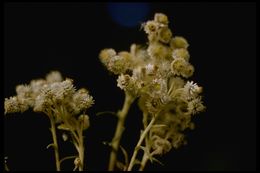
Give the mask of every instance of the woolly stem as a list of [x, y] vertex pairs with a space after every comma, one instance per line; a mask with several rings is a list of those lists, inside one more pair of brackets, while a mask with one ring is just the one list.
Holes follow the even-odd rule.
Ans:
[[124, 129], [125, 120], [128, 113], [129, 109], [135, 98], [131, 95], [129, 93], [125, 92], [125, 97], [124, 104], [122, 110], [117, 113], [118, 120], [116, 130], [113, 138], [111, 144], [112, 150], [110, 154], [109, 166], [108, 169], [109, 171], [113, 171], [117, 160], [117, 154], [119, 147], [120, 142]]

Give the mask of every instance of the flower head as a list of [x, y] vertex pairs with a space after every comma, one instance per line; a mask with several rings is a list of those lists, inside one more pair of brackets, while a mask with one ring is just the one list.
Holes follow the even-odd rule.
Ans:
[[53, 96], [53, 100], [56, 102], [60, 102], [67, 98], [68, 96], [69, 98], [75, 93], [75, 89], [73, 85], [73, 80], [69, 79], [67, 79], [61, 82], [56, 82], [49, 85], [49, 89], [52, 90], [49, 92], [51, 92]]
[[73, 104], [75, 105], [74, 110], [75, 108], [76, 112], [82, 112], [80, 111], [85, 110], [91, 107], [94, 103], [93, 97], [89, 95], [88, 91], [84, 88], [83, 88], [79, 90], [73, 95]]
[[24, 112], [25, 111], [29, 108], [28, 105], [20, 103], [18, 98], [16, 96], [14, 97], [6, 98], [4, 104], [5, 114], [10, 113]]
[[195, 84], [193, 81], [189, 81], [185, 84], [184, 89], [184, 91], [186, 95], [187, 99], [191, 99], [196, 97], [197, 96], [202, 92], [202, 87], [199, 87], [196, 82]]
[[198, 97], [194, 99], [189, 102], [188, 103], [188, 111], [192, 114], [196, 114], [205, 110], [205, 105], [204, 107], [202, 100], [201, 102], [201, 97]]

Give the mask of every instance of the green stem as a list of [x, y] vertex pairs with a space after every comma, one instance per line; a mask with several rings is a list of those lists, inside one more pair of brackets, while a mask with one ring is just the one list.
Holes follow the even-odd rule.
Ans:
[[83, 131], [83, 124], [80, 124], [79, 127], [76, 128], [76, 132], [74, 129], [70, 124], [66, 118], [64, 118], [64, 122], [69, 128], [73, 138], [73, 142], [76, 149], [78, 153], [78, 156], [80, 160], [80, 163], [78, 169], [79, 167], [79, 171], [83, 171], [84, 169], [84, 148]]
[[[148, 157], [146, 152], [144, 152], [140, 166], [139, 171], [143, 171], [147, 162], [149, 159], [149, 157]], [[144, 128], [145, 130], [147, 126], [147, 122], [148, 114], [149, 113], [145, 112], [143, 114], [143, 122]], [[148, 137], [146, 134], [145, 139], [145, 146], [147, 147], [148, 151], [150, 150], [150, 146], [149, 144]]]
[[131, 95], [125, 92], [125, 97], [124, 104], [122, 110], [117, 113], [118, 120], [116, 130], [114, 136], [112, 140], [112, 145], [111, 143], [112, 149], [112, 150], [110, 154], [109, 166], [108, 169], [109, 171], [113, 171], [117, 160], [117, 152], [119, 148], [120, 141], [123, 133], [126, 116], [127, 116], [129, 109], [135, 98]]
[[79, 137], [79, 152], [78, 150], [79, 154], [80, 163], [79, 167], [79, 171], [83, 171], [84, 169], [84, 142], [83, 138], [82, 129], [80, 129], [79, 133], [78, 131]]
[[153, 125], [155, 121], [155, 117], [153, 117], [149, 124], [145, 129], [141, 135], [139, 140], [134, 150], [133, 156], [132, 157], [128, 168], [127, 171], [131, 171], [133, 166], [134, 166], [134, 162], [136, 158], [137, 155], [142, 143], [149, 131]]
[[57, 171], [60, 171], [60, 166], [59, 155], [59, 151], [57, 139], [56, 132], [55, 121], [53, 117], [50, 117], [51, 126], [51, 130], [53, 141], [53, 146], [55, 154], [56, 168]]

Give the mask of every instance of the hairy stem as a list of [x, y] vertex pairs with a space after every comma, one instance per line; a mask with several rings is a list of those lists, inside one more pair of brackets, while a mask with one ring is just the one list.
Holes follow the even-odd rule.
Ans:
[[79, 171], [81, 171], [85, 170], [84, 169], [84, 144], [83, 131], [82, 127], [77, 127], [77, 128], [74, 132], [74, 130], [69, 124], [71, 134], [72, 134], [73, 143], [78, 153], [78, 154], [77, 158], [78, 157], [80, 162], [79, 165], [75, 165], [75, 167], [73, 171], [77, 169], [78, 167]]
[[149, 160], [149, 158], [146, 153], [144, 153], [140, 166], [139, 171], [143, 171], [146, 165], [148, 160]]
[[53, 146], [55, 154], [56, 167], [56, 171], [60, 171], [61, 170], [60, 167], [59, 151], [59, 149], [57, 139], [56, 132], [55, 121], [53, 117], [50, 117], [51, 126], [51, 130], [53, 141]]
[[153, 117], [149, 124], [145, 129], [141, 135], [139, 140], [134, 150], [134, 153], [133, 154], [128, 168], [127, 171], [131, 171], [133, 166], [134, 166], [134, 162], [138, 153], [139, 150], [143, 141], [151, 128], [155, 121], [155, 117]]
[[131, 95], [126, 92], [125, 93], [125, 97], [124, 104], [122, 110], [117, 113], [118, 120], [116, 130], [111, 144], [112, 150], [110, 154], [109, 166], [108, 169], [109, 171], [113, 171], [117, 160], [117, 152], [119, 148], [120, 141], [123, 133], [126, 116], [127, 116], [129, 109], [135, 98]]
[[79, 152], [78, 150], [79, 154], [80, 163], [79, 167], [79, 171], [83, 171], [84, 169], [84, 143], [83, 136], [82, 132], [83, 132], [81, 128], [78, 134], [79, 134]]

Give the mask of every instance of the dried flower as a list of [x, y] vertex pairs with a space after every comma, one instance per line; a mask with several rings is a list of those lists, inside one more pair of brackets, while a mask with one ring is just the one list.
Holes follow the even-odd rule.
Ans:
[[196, 97], [202, 92], [202, 87], [199, 87], [196, 82], [195, 84], [192, 80], [191, 82], [189, 81], [185, 84], [184, 89], [184, 93], [185, 93], [188, 100]]
[[158, 66], [154, 65], [149, 63], [149, 65], [148, 63], [145, 67], [146, 73], [148, 75], [155, 75], [158, 69]]
[[188, 111], [192, 114], [196, 114], [205, 110], [205, 106], [203, 104], [201, 100], [201, 97], [196, 98], [194, 99], [189, 102], [188, 103]]

